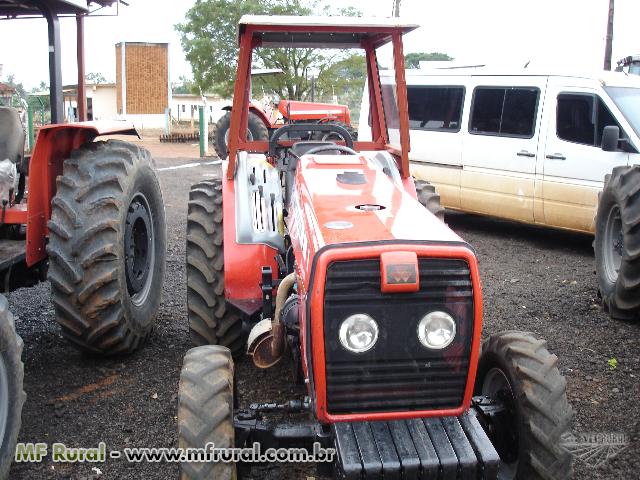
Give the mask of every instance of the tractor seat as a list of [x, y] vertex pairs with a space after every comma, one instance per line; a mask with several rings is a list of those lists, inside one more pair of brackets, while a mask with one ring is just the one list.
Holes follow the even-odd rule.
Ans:
[[329, 141], [298, 141], [292, 145], [291, 150], [294, 155], [300, 157], [313, 148], [321, 146], [330, 145], [337, 145], [333, 142]]
[[9, 159], [20, 167], [21, 166], [24, 153], [25, 133], [17, 110], [11, 107], [0, 106], [0, 160]]

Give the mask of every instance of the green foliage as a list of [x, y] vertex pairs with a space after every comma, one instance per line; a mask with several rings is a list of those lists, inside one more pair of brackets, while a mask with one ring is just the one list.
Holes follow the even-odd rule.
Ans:
[[193, 80], [189, 79], [184, 76], [180, 76], [178, 84], [173, 84], [172, 89], [172, 93], [177, 94], [184, 94], [199, 93], [199, 91]]
[[417, 53], [409, 53], [405, 55], [405, 68], [419, 68], [419, 61], [451, 61], [455, 59], [447, 54], [438, 52], [425, 53], [427, 52], [419, 52]]
[[617, 368], [618, 362], [616, 358], [609, 358], [607, 362], [610, 368], [610, 370], [614, 370]]
[[355, 53], [351, 53], [350, 55], [332, 64], [319, 73], [316, 84], [316, 98], [321, 98], [325, 101], [336, 96], [340, 102], [348, 104], [352, 114], [352, 120], [357, 119], [357, 112], [359, 111], [365, 80], [367, 77], [366, 60], [363, 54]]
[[16, 90], [16, 94], [21, 97], [24, 98], [26, 97], [26, 91], [22, 83], [17, 80], [16, 79], [14, 74], [8, 74], [4, 83], [5, 83], [10, 86]]
[[[197, 90], [214, 92], [224, 97], [231, 97], [235, 80], [238, 51], [238, 38], [237, 25], [241, 16], [245, 14], [290, 15], [336, 14], [356, 16], [360, 14], [356, 9], [348, 8], [334, 10], [321, 0], [198, 0], [192, 8], [187, 11], [185, 22], [175, 26], [181, 37], [181, 42], [187, 61], [191, 64], [194, 81]], [[329, 56], [319, 50], [305, 49], [273, 49], [259, 48], [254, 51], [254, 66], [260, 68], [280, 68], [284, 74], [260, 77], [253, 86], [270, 93], [276, 93], [284, 98], [301, 99], [307, 96], [311, 87], [311, 72], [325, 70], [337, 61], [343, 60], [346, 56]]]
[[96, 84], [103, 84], [107, 83], [107, 81], [103, 74], [102, 74], [98, 72], [90, 72], [85, 75], [85, 80], [87, 83]]

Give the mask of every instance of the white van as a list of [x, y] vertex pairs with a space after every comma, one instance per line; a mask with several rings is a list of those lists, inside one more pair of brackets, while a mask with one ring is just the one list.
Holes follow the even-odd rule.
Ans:
[[[640, 164], [640, 77], [605, 71], [596, 75], [560, 75], [522, 70], [518, 73], [501, 73], [480, 69], [450, 69], [446, 70], [406, 70], [411, 138], [410, 158], [413, 176], [434, 184], [446, 208], [589, 233], [595, 232], [594, 218], [599, 194], [603, 187], [605, 177], [615, 166]], [[368, 125], [368, 95], [364, 95], [361, 112], [359, 140], [368, 140], [371, 134]], [[620, 136], [606, 152], [601, 148], [604, 126], [618, 126]], [[382, 96], [393, 95], [393, 72], [381, 71]], [[397, 119], [387, 114], [390, 143], [398, 142]]]

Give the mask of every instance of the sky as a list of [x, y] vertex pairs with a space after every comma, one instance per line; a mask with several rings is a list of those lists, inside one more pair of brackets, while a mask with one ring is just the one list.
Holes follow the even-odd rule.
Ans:
[[[400, 16], [420, 24], [421, 28], [405, 36], [405, 52], [435, 51], [444, 52], [465, 64], [515, 65], [522, 66], [530, 60], [531, 67], [561, 66], [567, 69], [586, 70], [602, 70], [608, 6], [607, 0], [401, 0]], [[185, 13], [193, 4], [194, 0], [128, 0], [129, 6], [120, 5], [118, 16], [88, 18], [85, 23], [86, 72], [102, 73], [108, 80], [115, 80], [115, 44], [122, 41], [166, 42], [170, 44], [170, 73], [172, 82], [183, 76], [191, 77], [191, 70], [184, 57], [174, 25], [184, 20]], [[47, 30], [45, 19], [0, 21], [0, 63], [3, 67], [3, 79], [11, 73], [28, 88], [36, 87], [43, 80], [48, 81]], [[640, 53], [640, 37], [637, 33], [640, 19], [640, 0], [616, 0], [614, 24], [613, 63], [624, 56]], [[61, 19], [63, 84], [76, 84], [75, 19]], [[351, 5], [361, 10], [365, 16], [391, 16], [393, 0], [327, 0], [335, 8]]]

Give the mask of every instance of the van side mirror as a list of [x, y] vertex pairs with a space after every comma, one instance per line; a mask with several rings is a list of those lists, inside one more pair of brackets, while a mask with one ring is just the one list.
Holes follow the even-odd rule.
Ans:
[[620, 138], [620, 130], [618, 126], [605, 126], [603, 130], [602, 140], [601, 147], [603, 151], [612, 152], [618, 151], [618, 146]]

